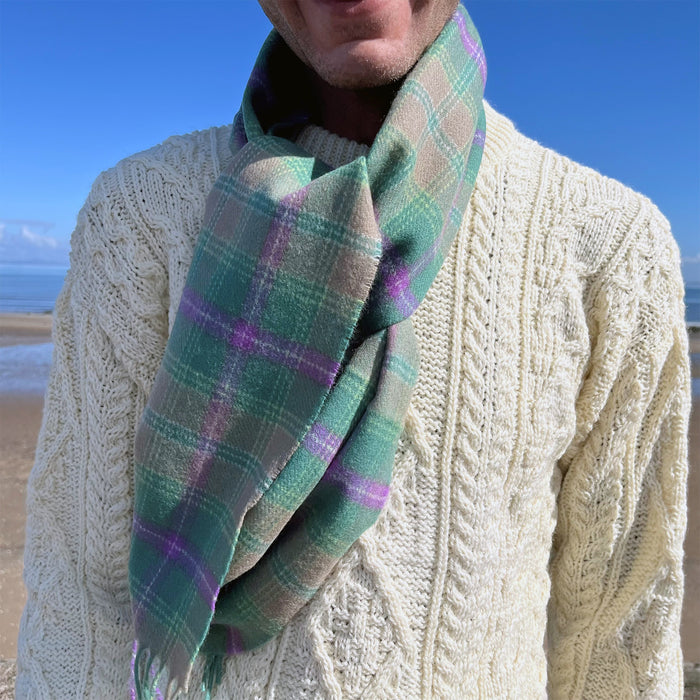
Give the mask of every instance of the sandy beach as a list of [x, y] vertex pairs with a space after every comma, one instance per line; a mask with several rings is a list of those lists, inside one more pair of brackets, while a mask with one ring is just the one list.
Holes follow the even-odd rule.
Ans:
[[51, 314], [25, 313], [0, 313], [0, 347], [50, 342], [52, 318]]
[[[0, 686], [3, 685], [3, 659], [13, 659], [16, 654], [16, 641], [19, 620], [25, 597], [21, 576], [24, 539], [24, 505], [27, 478], [33, 462], [35, 444], [41, 420], [43, 399], [37, 394], [4, 393], [0, 390], [0, 535]], [[689, 484], [689, 502], [695, 506], [689, 508], [688, 531], [686, 542], [686, 588], [682, 632], [684, 655], [687, 662], [700, 662], [700, 507], [700, 397], [694, 396], [689, 445], [691, 468]], [[0, 314], [0, 347], [50, 343], [51, 316], [43, 314]], [[700, 380], [700, 329], [690, 332], [690, 350], [693, 357], [693, 377]], [[0, 698], [4, 696], [0, 687]]]
[[[42, 416], [43, 396], [35, 394], [22, 395], [0, 391], [0, 632], [0, 659], [13, 658], [16, 654], [16, 641], [20, 614], [26, 598], [21, 576], [25, 518], [24, 507], [27, 479], [33, 463], [35, 446]], [[51, 342], [51, 314], [19, 314], [0, 314], [0, 347], [41, 344]]]

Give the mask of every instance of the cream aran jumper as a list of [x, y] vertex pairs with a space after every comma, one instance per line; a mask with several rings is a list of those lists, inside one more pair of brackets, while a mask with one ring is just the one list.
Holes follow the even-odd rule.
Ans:
[[[315, 596], [276, 640], [230, 660], [215, 699], [302, 699], [633, 698], [681, 698], [683, 685], [679, 627], [683, 587], [682, 546], [686, 520], [687, 431], [690, 406], [690, 377], [678, 249], [664, 217], [646, 198], [523, 137], [508, 120], [487, 106], [487, 140], [476, 186], [451, 252], [413, 319], [421, 350], [421, 371], [396, 459], [390, 500], [377, 523], [358, 540]], [[127, 581], [132, 511], [133, 438], [173, 322], [209, 191], [229, 155], [229, 126], [177, 137], [125, 160], [97, 178], [72, 238], [71, 268], [56, 307], [54, 361], [35, 465], [29, 481], [25, 579], [29, 597], [19, 632], [17, 698], [127, 698], [133, 632]], [[312, 126], [300, 137], [307, 149], [333, 165], [347, 161], [362, 148]]]

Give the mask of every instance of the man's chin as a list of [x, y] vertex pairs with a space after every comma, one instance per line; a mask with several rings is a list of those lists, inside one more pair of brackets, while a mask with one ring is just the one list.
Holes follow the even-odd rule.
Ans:
[[311, 63], [312, 69], [327, 83], [337, 88], [353, 90], [376, 88], [394, 83], [404, 77], [414, 65], [415, 61], [404, 55], [366, 46], [356, 46], [337, 49], [330, 55], [317, 56]]

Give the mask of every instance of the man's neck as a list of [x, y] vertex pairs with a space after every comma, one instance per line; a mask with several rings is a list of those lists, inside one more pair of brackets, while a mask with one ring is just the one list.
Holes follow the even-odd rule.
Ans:
[[390, 107], [400, 87], [400, 83], [394, 83], [381, 87], [356, 90], [337, 88], [316, 77], [315, 86], [319, 102], [321, 125], [330, 132], [357, 142], [371, 146], [388, 113]]

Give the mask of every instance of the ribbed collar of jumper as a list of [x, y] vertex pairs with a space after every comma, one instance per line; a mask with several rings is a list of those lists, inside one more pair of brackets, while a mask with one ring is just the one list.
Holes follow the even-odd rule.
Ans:
[[333, 169], [340, 167], [349, 163], [361, 156], [365, 156], [369, 153], [370, 147], [332, 133], [320, 126], [312, 124], [303, 128], [296, 140], [297, 145], [301, 146], [306, 151], [328, 164]]
[[[371, 148], [367, 146], [335, 134], [316, 124], [309, 124], [301, 130], [296, 140], [298, 145], [333, 168], [338, 168], [352, 161], [359, 156], [366, 156]], [[507, 154], [511, 152], [511, 144], [516, 133], [515, 128], [511, 120], [494, 110], [487, 100], [483, 100], [487, 126], [483, 157], [480, 173], [492, 172], [493, 168], [503, 163]]]

